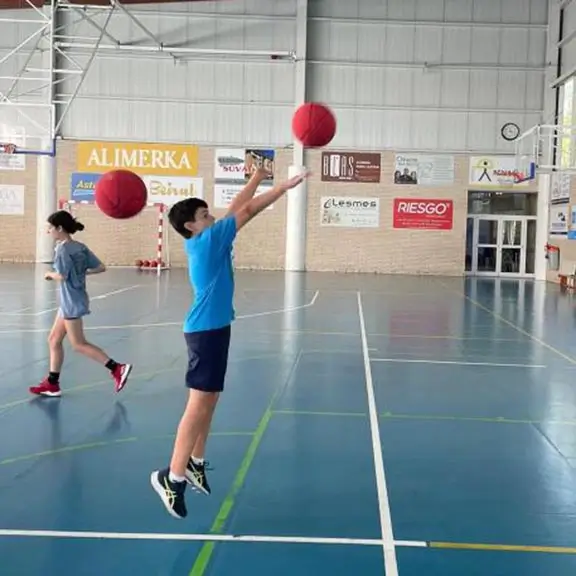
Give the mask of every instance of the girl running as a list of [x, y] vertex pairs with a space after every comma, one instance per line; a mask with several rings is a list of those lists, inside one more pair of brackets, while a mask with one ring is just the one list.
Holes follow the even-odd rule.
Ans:
[[109, 357], [104, 351], [85, 340], [83, 325], [83, 317], [90, 314], [88, 293], [86, 287], [86, 275], [91, 274], [98, 274], [107, 270], [101, 261], [83, 244], [72, 239], [72, 235], [85, 228], [68, 211], [57, 211], [48, 218], [49, 233], [57, 242], [54, 261], [54, 271], [46, 272], [45, 280], [60, 282], [59, 290], [60, 306], [48, 339], [50, 354], [49, 374], [39, 385], [30, 388], [30, 392], [35, 395], [53, 397], [61, 397], [59, 378], [64, 358], [63, 340], [67, 336], [74, 350], [103, 365], [109, 370], [115, 383], [115, 389], [118, 393], [124, 388], [132, 368], [131, 364], [119, 364]]

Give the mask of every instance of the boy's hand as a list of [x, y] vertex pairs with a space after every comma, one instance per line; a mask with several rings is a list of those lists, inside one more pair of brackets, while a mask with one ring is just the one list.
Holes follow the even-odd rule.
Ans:
[[259, 167], [255, 169], [254, 169], [252, 174], [256, 177], [261, 181], [271, 178], [272, 178], [273, 174], [269, 171], [267, 170], [263, 167]]
[[281, 184], [281, 188], [285, 190], [289, 190], [297, 186], [311, 175], [311, 172], [305, 171], [303, 173], [293, 177]]

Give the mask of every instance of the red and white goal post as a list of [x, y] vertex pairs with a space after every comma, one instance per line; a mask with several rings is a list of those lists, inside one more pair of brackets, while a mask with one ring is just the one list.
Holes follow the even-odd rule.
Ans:
[[68, 211], [84, 225], [86, 230], [82, 232], [82, 239], [109, 267], [135, 267], [143, 271], [156, 271], [159, 275], [164, 271], [170, 269], [170, 252], [165, 215], [167, 207], [163, 204], [147, 204], [141, 213], [130, 219], [114, 219], [107, 216], [91, 201], [60, 200], [60, 208]]

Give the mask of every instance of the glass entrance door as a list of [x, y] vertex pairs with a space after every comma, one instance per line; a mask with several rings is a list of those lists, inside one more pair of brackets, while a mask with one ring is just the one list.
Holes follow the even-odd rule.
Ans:
[[532, 217], [514, 216], [479, 216], [469, 216], [467, 224], [466, 259], [466, 271], [471, 274], [478, 275], [509, 277], [533, 277], [534, 271], [536, 219]]

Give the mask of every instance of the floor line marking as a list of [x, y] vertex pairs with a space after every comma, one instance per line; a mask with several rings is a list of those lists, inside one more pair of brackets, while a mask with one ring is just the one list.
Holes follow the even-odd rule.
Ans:
[[[273, 406], [287, 385], [292, 379], [300, 362], [302, 355], [299, 350], [287, 376], [282, 384], [277, 387], [257, 426], [249, 446], [241, 462], [231, 487], [223, 502], [209, 531], [215, 534], [222, 531], [235, 504], [236, 497], [243, 486], [247, 475], [273, 414]], [[215, 541], [204, 543], [190, 571], [188, 576], [203, 576], [210, 562], [215, 546]]]
[[[130, 377], [130, 381], [153, 377], [172, 372], [181, 372], [182, 368], [179, 366], [150, 371], [132, 375]], [[90, 383], [66, 389], [65, 394], [77, 393], [103, 385], [110, 383], [110, 377]], [[229, 364], [238, 363], [253, 360], [276, 358], [282, 355], [278, 353], [271, 353], [269, 354], [250, 356], [234, 358], [230, 358]], [[26, 404], [39, 399], [36, 397], [30, 396], [26, 398], [9, 402], [0, 405], [0, 416], [9, 409], [19, 405]], [[51, 399], [43, 399], [49, 401]]]
[[[24, 317], [38, 317], [51, 312], [57, 311], [60, 308], [57, 306], [55, 307], [35, 312], [18, 312], [4, 313], [4, 315], [10, 315]], [[139, 284], [118, 289], [99, 295], [90, 298], [91, 301], [105, 299], [111, 296], [126, 292], [143, 286]]]
[[[174, 438], [175, 434], [165, 434], [167, 435], [145, 436], [134, 436], [116, 439], [108, 441], [96, 441], [87, 443], [65, 446], [59, 448], [7, 458], [0, 461], [0, 466], [14, 464], [23, 461], [46, 457], [55, 456], [72, 452], [83, 451], [99, 448], [109, 447], [133, 442], [158, 440]], [[221, 437], [232, 437], [247, 436], [252, 437], [255, 431], [224, 431], [220, 432], [216, 431], [210, 433], [210, 436]]]
[[[103, 540], [169, 541], [196, 541], [208, 543], [227, 542], [268, 543], [316, 545], [356, 546], [379, 547], [383, 545], [383, 540], [376, 539], [325, 537], [250, 535], [246, 534], [209, 534], [175, 533], [111, 532], [80, 531], [42, 530], [0, 529], [0, 538], [43, 538], [66, 539]], [[468, 550], [506, 552], [550, 553], [555, 554], [576, 555], [576, 547], [555, 546], [517, 545], [481, 543], [468, 543], [433, 541], [398, 540], [393, 542], [394, 547], [423, 548], [453, 550]]]
[[382, 450], [378, 414], [375, 398], [374, 385], [372, 377], [371, 367], [361, 293], [357, 291], [357, 301], [365, 374], [365, 382], [367, 395], [374, 463], [375, 470], [382, 537], [385, 572], [385, 576], [398, 576], [398, 570], [393, 531]]
[[[491, 417], [473, 416], [444, 415], [424, 414], [408, 414], [388, 412], [384, 412], [378, 415], [381, 419], [396, 420], [444, 421], [467, 422], [478, 422], [498, 424], [539, 425], [555, 425], [576, 426], [576, 419], [572, 420], [544, 420], [518, 419], [496, 416]], [[297, 416], [340, 417], [344, 417], [367, 418], [369, 414], [360, 412], [343, 412], [321, 411], [291, 410], [281, 410], [274, 410], [274, 415]]]
[[296, 416], [300, 415], [315, 416], [340, 417], [362, 417], [366, 418], [368, 415], [367, 413], [355, 412], [329, 412], [315, 411], [293, 410], [273, 410], [274, 414], [283, 415], [291, 415]]
[[576, 358], [569, 356], [553, 346], [505, 318], [479, 302], [471, 298], [461, 291], [452, 291], [457, 293], [466, 300], [488, 313], [498, 320], [506, 324], [545, 348], [571, 363], [571, 364], [576, 365]]
[[370, 362], [397, 363], [408, 363], [431, 364], [459, 365], [464, 366], [476, 366], [499, 367], [528, 368], [546, 368], [546, 365], [538, 365], [514, 363], [503, 363], [481, 362], [473, 362], [459, 361], [443, 360], [421, 359], [399, 358], [371, 358]]
[[455, 550], [469, 550], [507, 552], [553, 553], [558, 554], [576, 555], [576, 547], [548, 546], [518, 545], [495, 544], [483, 543], [469, 543], [447, 542], [428, 542], [429, 548]]
[[[84, 331], [100, 330], [104, 331], [128, 329], [141, 329], [167, 327], [182, 326], [182, 321], [176, 322], [166, 322], [135, 324], [114, 325], [92, 326], [85, 326]], [[310, 302], [299, 306], [236, 316], [236, 320], [240, 320], [278, 314], [300, 310], [309, 308], [315, 305], [317, 299], [321, 291], [317, 290]], [[12, 335], [26, 333], [48, 333], [51, 328], [40, 328], [38, 329], [28, 329], [0, 330], [0, 334], [8, 334]], [[34, 317], [47, 312], [57, 310], [57, 309], [32, 314]]]
[[[279, 543], [288, 544], [344, 545], [362, 546], [382, 546], [382, 541], [378, 539], [323, 537], [280, 536], [228, 534], [152, 533], [108, 532], [76, 531], [38, 530], [22, 530], [0, 529], [0, 537], [48, 538], [73, 539], [122, 540], [141, 540], [180, 541], [227, 542]], [[423, 541], [399, 541], [394, 544], [398, 546], [421, 547], [426, 547], [427, 543]]]

